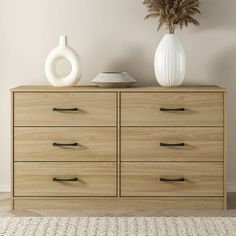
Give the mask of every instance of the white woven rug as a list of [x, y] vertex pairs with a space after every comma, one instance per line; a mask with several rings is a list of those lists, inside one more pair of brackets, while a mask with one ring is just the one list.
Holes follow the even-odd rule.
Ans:
[[169, 218], [161, 217], [119, 217], [117, 218], [107, 217], [30, 217], [14, 217], [10, 218], [0, 218], [0, 235], [3, 236], [236, 236], [236, 218], [193, 217], [167, 217]]

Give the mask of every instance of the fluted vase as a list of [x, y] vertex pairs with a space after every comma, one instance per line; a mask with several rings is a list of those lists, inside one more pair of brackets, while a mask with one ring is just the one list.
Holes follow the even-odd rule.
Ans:
[[156, 51], [154, 65], [156, 78], [158, 82], [161, 86], [168, 87], [181, 86], [184, 80], [186, 71], [186, 58], [184, 50], [182, 45], [178, 39], [175, 34], [166, 34], [161, 41]]

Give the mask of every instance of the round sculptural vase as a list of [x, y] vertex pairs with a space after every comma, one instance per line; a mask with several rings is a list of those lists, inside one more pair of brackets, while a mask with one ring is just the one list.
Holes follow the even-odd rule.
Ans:
[[156, 51], [154, 63], [155, 74], [157, 80], [160, 85], [166, 87], [170, 87], [181, 86], [184, 80], [186, 72], [186, 58], [184, 50], [182, 45], [178, 39], [174, 34], [166, 34], [161, 41]]
[[[67, 41], [67, 37], [65, 36], [60, 36], [60, 42], [58, 47], [51, 51], [46, 60], [45, 67], [45, 72], [48, 80], [51, 85], [56, 87], [75, 86], [77, 85], [82, 75], [82, 63], [79, 56], [75, 50], [68, 46]], [[68, 75], [64, 76], [60, 76], [57, 71], [57, 64], [61, 59], [65, 59], [66, 60], [70, 63], [71, 67], [71, 71]]]

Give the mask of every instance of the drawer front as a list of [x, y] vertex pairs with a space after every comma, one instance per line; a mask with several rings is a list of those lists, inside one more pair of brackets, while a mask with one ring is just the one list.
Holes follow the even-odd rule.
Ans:
[[17, 126], [89, 126], [116, 126], [116, 93], [16, 93], [14, 96], [14, 125]]
[[206, 127], [208, 128], [201, 127], [195, 128], [191, 127], [167, 127], [163, 128], [157, 127], [121, 127], [121, 155], [122, 161], [223, 161], [223, 127]]
[[[122, 93], [121, 98], [121, 125], [124, 126], [223, 126], [223, 94], [219, 93], [148, 93]], [[175, 110], [169, 110], [171, 109], [177, 109]]]
[[[121, 166], [121, 195], [124, 196], [223, 196], [223, 163], [219, 162], [214, 163], [204, 162], [200, 163], [196, 162], [192, 163], [180, 162], [172, 163], [174, 162], [146, 163], [139, 163], [123, 162]], [[165, 178], [162, 180], [180, 180], [184, 177], [184, 181], [172, 181], [168, 182], [159, 180], [161, 178]]]
[[[114, 163], [49, 163], [38, 162], [38, 163], [16, 162], [14, 168], [14, 196], [116, 196], [116, 164]], [[53, 181], [54, 177], [61, 180], [74, 180], [78, 177], [78, 181]]]
[[14, 130], [14, 160], [17, 161], [116, 161], [116, 128], [110, 127], [59, 127], [61, 128], [53, 127], [49, 128], [37, 127], [34, 128], [30, 127], [16, 127]]

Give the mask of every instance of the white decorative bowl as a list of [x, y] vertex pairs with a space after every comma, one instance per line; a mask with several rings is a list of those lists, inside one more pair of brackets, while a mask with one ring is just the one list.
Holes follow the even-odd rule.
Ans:
[[94, 83], [94, 84], [100, 87], [113, 88], [129, 87], [133, 85], [136, 81], [135, 79], [126, 72], [104, 72], [99, 74], [91, 81]]

